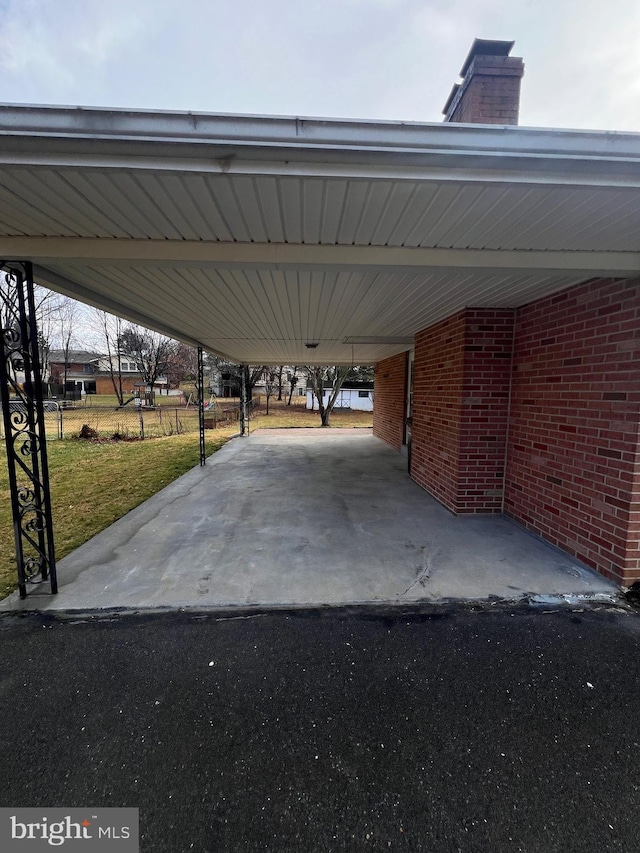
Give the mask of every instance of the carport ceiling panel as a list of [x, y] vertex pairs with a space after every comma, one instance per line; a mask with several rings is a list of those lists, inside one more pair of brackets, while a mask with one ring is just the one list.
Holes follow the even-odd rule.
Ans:
[[[213, 342], [231, 338], [310, 341], [334, 339], [339, 340], [348, 335], [362, 335], [368, 331], [367, 317], [384, 318], [384, 309], [402, 276], [316, 271], [295, 271], [150, 267], [126, 267], [69, 262], [62, 264], [48, 264], [47, 268], [72, 282], [82, 282], [97, 294], [113, 300], [139, 314], [146, 312], [150, 319], [182, 329], [184, 334], [213, 346]], [[382, 324], [376, 319], [376, 330]]]
[[[567, 287], [583, 278], [569, 275], [500, 273], [444, 270], [416, 274], [261, 270], [115, 266], [67, 262], [47, 267], [72, 282], [81, 282], [96, 295], [123, 305], [123, 314], [134, 319], [145, 315], [151, 326], [170, 327], [179, 335], [238, 361], [287, 363], [295, 355], [294, 363], [311, 360], [361, 361], [365, 353], [341, 342], [347, 337], [408, 337], [467, 305], [508, 307], [526, 303], [532, 299]], [[379, 358], [389, 349], [385, 344], [369, 345], [367, 351]], [[311, 353], [303, 344], [319, 341], [319, 348]]]
[[350, 179], [311, 177], [223, 175], [203, 173], [153, 171], [148, 169], [33, 168], [5, 166], [0, 171], [0, 227], [2, 235], [69, 236], [252, 242], [281, 242], [319, 244], [515, 249], [636, 250], [640, 247], [640, 208], [634, 188], [546, 187], [439, 181], [430, 176], [424, 180]]

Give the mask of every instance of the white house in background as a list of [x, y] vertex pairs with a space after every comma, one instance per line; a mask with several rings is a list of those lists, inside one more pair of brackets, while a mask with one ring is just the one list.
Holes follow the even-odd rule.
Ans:
[[[365, 383], [358, 386], [344, 386], [340, 391], [334, 405], [334, 410], [344, 409], [348, 409], [356, 411], [373, 411], [374, 396], [373, 383]], [[312, 389], [308, 386], [307, 391], [307, 397], [306, 408], [311, 410], [317, 408], [317, 400], [315, 400]], [[331, 393], [331, 388], [324, 389], [323, 402], [326, 404]]]

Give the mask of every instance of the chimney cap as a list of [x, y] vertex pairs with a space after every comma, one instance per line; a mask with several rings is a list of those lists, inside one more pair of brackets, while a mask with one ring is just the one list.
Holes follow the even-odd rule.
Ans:
[[492, 40], [475, 38], [459, 75], [464, 78], [471, 64], [476, 56], [508, 56], [513, 48], [515, 41], [510, 41]]

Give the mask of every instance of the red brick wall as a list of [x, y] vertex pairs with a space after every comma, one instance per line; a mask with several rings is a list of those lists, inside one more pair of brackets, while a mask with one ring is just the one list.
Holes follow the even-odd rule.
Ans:
[[[109, 375], [95, 375], [91, 377], [96, 383], [96, 393], [101, 395], [104, 394], [111, 395], [115, 393], [112, 381]], [[135, 391], [135, 383], [141, 381], [141, 376], [138, 374], [131, 376], [122, 376], [122, 388], [124, 393], [131, 394]]]
[[459, 446], [457, 512], [502, 512], [502, 507], [507, 430], [509, 410], [509, 391], [514, 329], [514, 310], [469, 309], [464, 313], [466, 318], [464, 365]]
[[590, 281], [517, 310], [508, 462], [505, 489], [505, 511], [527, 527], [617, 581], [627, 584], [640, 577], [640, 460], [638, 454], [638, 430], [640, 418], [640, 281]]
[[518, 125], [521, 76], [524, 74], [522, 59], [515, 57], [493, 57], [477, 56], [468, 71], [459, 93], [452, 103], [445, 121], [456, 123], [474, 123], [512, 125]]
[[416, 334], [413, 386], [411, 465], [411, 477], [451, 510], [456, 511], [457, 505], [458, 461], [463, 375], [465, 334], [465, 312], [461, 312]]
[[514, 314], [511, 310], [467, 309], [417, 334], [414, 374], [412, 449], [411, 477], [454, 512], [500, 512], [502, 507], [506, 433], [508, 418], [509, 390]]
[[400, 451], [403, 442], [406, 405], [406, 390], [408, 353], [405, 352], [379, 362], [375, 365], [374, 390], [373, 433]]

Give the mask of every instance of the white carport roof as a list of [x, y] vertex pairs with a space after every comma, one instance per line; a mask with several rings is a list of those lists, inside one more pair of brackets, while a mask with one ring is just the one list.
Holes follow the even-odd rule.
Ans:
[[37, 282], [238, 361], [253, 363], [369, 363], [407, 349], [417, 331], [466, 306], [517, 306], [597, 275], [630, 277], [640, 273], [640, 134], [591, 132], [450, 124], [417, 124], [8, 105], [0, 106], [0, 258], [33, 260]]

